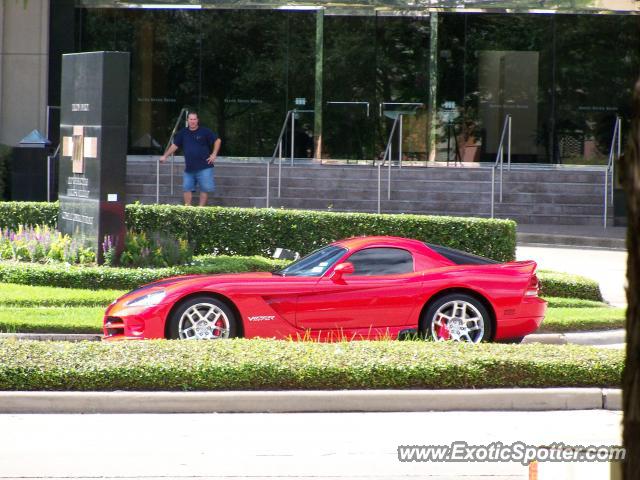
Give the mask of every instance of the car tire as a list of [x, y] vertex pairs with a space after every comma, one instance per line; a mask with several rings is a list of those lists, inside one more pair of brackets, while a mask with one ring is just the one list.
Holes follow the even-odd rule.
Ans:
[[498, 341], [501, 343], [508, 344], [520, 344], [524, 340], [524, 336], [519, 336], [521, 337], [514, 337], [506, 339], [502, 339]]
[[170, 339], [193, 340], [211, 340], [231, 338], [236, 337], [238, 332], [237, 319], [231, 308], [224, 302], [216, 298], [208, 296], [199, 296], [190, 298], [181, 303], [171, 315], [168, 335]]
[[450, 340], [477, 343], [490, 340], [492, 336], [492, 328], [491, 317], [486, 307], [476, 298], [470, 295], [462, 293], [451, 293], [436, 299], [429, 304], [421, 320], [420, 330], [425, 337], [438, 341]]

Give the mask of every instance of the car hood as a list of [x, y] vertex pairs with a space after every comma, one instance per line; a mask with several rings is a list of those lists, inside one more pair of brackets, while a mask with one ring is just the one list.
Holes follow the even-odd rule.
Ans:
[[198, 274], [170, 277], [146, 284], [134, 290], [130, 291], [127, 295], [140, 292], [148, 289], [160, 287], [164, 288], [179, 287], [190, 285], [196, 285], [200, 283], [204, 283], [208, 284], [212, 282], [217, 283], [226, 283], [245, 282], [253, 280], [265, 280], [271, 278], [282, 278], [275, 276], [270, 272], [251, 272], [249, 273], [235, 273], [213, 274]]

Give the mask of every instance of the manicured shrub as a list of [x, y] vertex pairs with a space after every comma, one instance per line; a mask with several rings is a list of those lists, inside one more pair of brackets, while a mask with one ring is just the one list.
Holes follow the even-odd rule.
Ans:
[[[424, 240], [502, 261], [512, 260], [515, 256], [515, 222], [508, 220], [417, 215], [398, 215], [304, 211], [277, 209], [257, 209], [213, 207], [197, 208], [180, 206], [131, 204], [126, 206], [126, 222], [128, 228], [141, 232], [163, 231], [179, 238], [186, 238], [193, 247], [196, 254], [214, 253], [240, 255], [270, 255], [275, 248], [282, 247], [305, 254], [319, 247], [336, 240], [361, 235], [394, 235]], [[15, 228], [19, 225], [47, 225], [55, 227], [59, 204], [48, 203], [0, 202], [0, 228]]]
[[0, 344], [0, 390], [176, 390], [293, 390], [380, 389], [438, 389], [520, 387], [619, 387], [624, 363], [624, 351], [569, 345], [514, 345], [486, 344], [476, 345], [417, 341], [341, 342], [331, 344], [266, 340], [234, 340], [210, 342], [152, 341], [110, 343], [106, 342], [26, 342], [2, 340]]
[[575, 298], [596, 301], [604, 301], [597, 281], [582, 276], [542, 270], [537, 273], [541, 281], [541, 295], [544, 297], [560, 297]]
[[52, 286], [72, 288], [110, 289], [131, 289], [153, 281], [177, 275], [194, 274], [235, 273], [254, 271], [268, 271], [284, 265], [282, 261], [277, 261], [259, 257], [237, 257], [221, 256], [217, 257], [203, 256], [194, 260], [191, 264], [182, 266], [161, 268], [138, 268], [84, 267], [48, 264], [44, 265], [14, 262], [0, 262], [0, 282], [31, 285]]
[[283, 247], [306, 254], [334, 240], [363, 235], [391, 235], [418, 239], [455, 248], [502, 261], [511, 260], [515, 257], [515, 222], [503, 220], [414, 215], [379, 215], [375, 214], [304, 211], [277, 209], [252, 209], [209, 207], [196, 209], [182, 206], [169, 206], [127, 205], [127, 224], [140, 231], [152, 231], [162, 229], [175, 235], [186, 235], [197, 253], [219, 253], [245, 255], [270, 255], [276, 247]]
[[57, 226], [57, 219], [59, 211], [59, 206], [58, 202], [0, 202], [0, 229], [4, 229], [17, 230], [21, 225], [30, 226], [45, 225], [54, 230]]

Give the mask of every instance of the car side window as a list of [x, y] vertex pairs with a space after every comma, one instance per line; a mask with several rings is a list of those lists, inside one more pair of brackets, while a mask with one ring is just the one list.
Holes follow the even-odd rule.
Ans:
[[346, 261], [351, 262], [354, 266], [354, 271], [353, 275], [360, 275], [365, 276], [398, 274], [414, 272], [414, 262], [411, 253], [406, 250], [395, 248], [369, 248], [357, 252], [350, 256]]

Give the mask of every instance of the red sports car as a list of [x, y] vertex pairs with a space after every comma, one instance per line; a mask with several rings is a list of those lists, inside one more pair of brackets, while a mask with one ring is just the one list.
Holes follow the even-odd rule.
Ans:
[[412, 333], [439, 340], [480, 341], [517, 340], [537, 329], [544, 317], [546, 302], [538, 297], [540, 283], [535, 273], [536, 263], [532, 261], [501, 263], [459, 251], [410, 239], [393, 237], [358, 237], [335, 242], [310, 254], [279, 271], [237, 274], [195, 275], [170, 278], [147, 285], [128, 293], [109, 306], [104, 316], [104, 332], [106, 340], [164, 338], [177, 339], [219, 339], [235, 337], [259, 337], [325, 340], [402, 338]]

